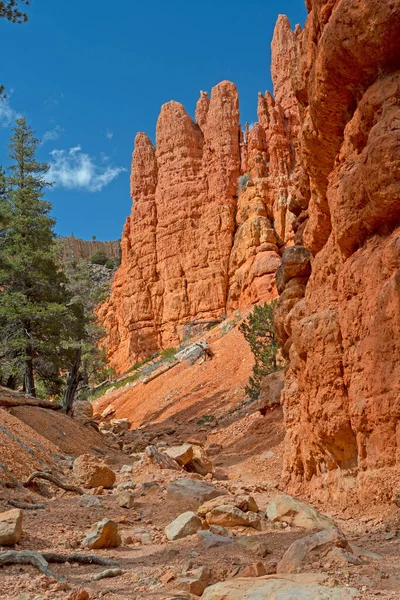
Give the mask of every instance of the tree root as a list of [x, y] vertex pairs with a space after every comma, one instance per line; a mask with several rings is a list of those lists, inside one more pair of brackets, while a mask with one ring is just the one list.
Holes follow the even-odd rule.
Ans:
[[42, 573], [59, 581], [67, 581], [62, 577], [57, 575], [48, 568], [48, 563], [40, 553], [33, 551], [21, 551], [9, 550], [11, 551], [0, 552], [0, 566], [14, 564], [29, 564], [37, 568]]
[[119, 562], [114, 560], [99, 556], [95, 555], [84, 554], [76, 553], [72, 553], [65, 555], [57, 553], [47, 552], [41, 552], [40, 554], [50, 563], [58, 563], [60, 564], [68, 562], [72, 563], [75, 562], [81, 564], [94, 564], [106, 566], [119, 566]]
[[12, 499], [8, 499], [8, 504], [16, 508], [19, 508], [25, 510], [39, 510], [44, 509], [47, 507], [45, 505], [41, 504], [33, 504], [25, 502]]
[[74, 485], [63, 482], [59, 479], [53, 475], [49, 473], [38, 471], [33, 472], [23, 484], [24, 487], [29, 487], [35, 479], [43, 479], [49, 481], [58, 487], [64, 490], [74, 492], [80, 495], [84, 495], [85, 492], [79, 487]]
[[[26, 550], [20, 551], [11, 550], [9, 551], [0, 552], [0, 566], [15, 564], [28, 564], [37, 568], [40, 572], [61, 582], [66, 582], [65, 578], [56, 574], [48, 568], [48, 563], [55, 563], [62, 564], [68, 562], [70, 563], [75, 562], [81, 564], [93, 564], [118, 567], [119, 563], [117, 561], [94, 555], [71, 553], [67, 555], [49, 552], [40, 552]], [[114, 576], [124, 573], [119, 569], [110, 569], [101, 573], [103, 576], [98, 578]]]

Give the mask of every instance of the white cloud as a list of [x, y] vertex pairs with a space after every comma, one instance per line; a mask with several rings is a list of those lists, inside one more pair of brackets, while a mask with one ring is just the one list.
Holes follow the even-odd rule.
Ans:
[[15, 120], [23, 116], [13, 108], [10, 103], [9, 98], [5, 98], [0, 100], [0, 127], [6, 128], [13, 124]]
[[65, 131], [66, 130], [58, 125], [56, 125], [52, 130], [46, 131], [42, 137], [42, 141], [41, 139], [42, 144], [46, 143], [48, 141], [54, 141], [58, 139], [64, 134]]
[[44, 101], [45, 109], [46, 111], [51, 109], [53, 107], [57, 107], [61, 101], [64, 97], [64, 93], [56, 93], [54, 94]]
[[108, 165], [100, 167], [95, 164], [93, 157], [83, 152], [81, 146], [77, 146], [66, 150], [54, 150], [50, 152], [51, 156], [49, 163], [50, 169], [45, 178], [50, 182], [54, 182], [56, 186], [71, 189], [83, 190], [92, 192], [96, 192], [100, 191], [115, 179], [122, 172], [127, 170], [125, 168]]
[[106, 137], [108, 140], [112, 140], [112, 139], [114, 135], [115, 134], [111, 131], [107, 129], [106, 133]]

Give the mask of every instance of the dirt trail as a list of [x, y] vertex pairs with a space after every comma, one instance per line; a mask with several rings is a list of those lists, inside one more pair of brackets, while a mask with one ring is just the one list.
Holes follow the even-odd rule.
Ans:
[[[116, 521], [123, 544], [117, 549], [91, 551], [98, 555], [116, 559], [125, 573], [114, 578], [92, 581], [92, 576], [104, 570], [102, 566], [70, 564], [50, 566], [55, 573], [66, 578], [67, 582], [58, 582], [41, 574], [31, 566], [8, 566], [0, 568], [0, 598], [14, 600], [73, 599], [76, 589], [87, 590], [90, 599], [106, 598], [110, 600], [147, 599], [162, 600], [191, 597], [179, 590], [178, 580], [185, 568], [205, 566], [210, 570], [209, 583], [230, 579], [242, 568], [260, 560], [271, 571], [291, 543], [307, 534], [301, 528], [268, 522], [263, 531], [242, 527], [231, 528], [236, 540], [230, 546], [205, 549], [200, 545], [196, 534], [173, 542], [167, 540], [163, 528], [190, 506], [186, 502], [171, 499], [167, 493], [168, 483], [183, 476], [195, 480], [204, 479], [200, 475], [167, 470], [143, 462], [141, 450], [149, 443], [171, 446], [194, 439], [213, 449], [210, 453], [214, 474], [205, 478], [219, 488], [231, 494], [252, 493], [261, 511], [265, 511], [270, 498], [279, 492], [284, 433], [281, 407], [272, 408], [264, 417], [244, 400], [244, 386], [251, 368], [251, 357], [241, 335], [236, 328], [221, 338], [211, 331], [208, 337], [215, 357], [200, 364], [179, 366], [146, 385], [108, 395], [96, 403], [96, 410], [101, 411], [112, 401], [118, 418], [129, 416], [137, 430], [102, 436], [91, 428], [81, 427], [64, 415], [43, 409], [13, 408], [12, 415], [0, 409], [0, 458], [3, 472], [0, 490], [0, 511], [10, 510], [10, 498], [45, 504], [44, 510], [24, 510], [22, 538], [16, 550], [54, 551], [66, 554], [73, 551], [84, 552], [80, 545], [90, 526], [106, 517]], [[400, 559], [399, 508], [372, 506], [366, 515], [355, 506], [336, 511], [328, 505], [319, 508], [332, 516], [352, 543], [381, 555], [381, 560], [369, 560], [360, 565], [337, 566], [325, 561], [316, 561], [311, 568], [311, 572], [328, 574], [337, 584], [354, 586], [360, 590], [360, 599], [400, 599]], [[82, 497], [58, 489], [44, 480], [28, 490], [20, 485], [30, 472], [39, 468], [49, 470], [74, 483], [71, 467], [72, 458], [83, 453], [90, 453], [105, 459], [118, 476], [113, 490], [106, 490], [100, 495], [87, 494], [90, 506], [82, 506]], [[136, 483], [134, 508], [128, 509], [119, 507], [115, 486], [123, 481]], [[131, 466], [129, 473], [122, 465]]]

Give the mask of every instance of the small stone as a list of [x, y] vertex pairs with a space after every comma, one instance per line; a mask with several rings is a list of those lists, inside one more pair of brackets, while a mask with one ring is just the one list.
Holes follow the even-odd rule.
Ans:
[[81, 544], [90, 549], [114, 548], [121, 545], [121, 539], [118, 530], [117, 524], [109, 519], [106, 518], [101, 521], [93, 525]]
[[242, 570], [240, 571], [238, 576], [241, 577], [259, 577], [263, 576], [267, 574], [267, 572], [262, 562], [258, 562], [250, 565], [246, 567]]
[[68, 596], [68, 600], [87, 600], [91, 599], [89, 594], [86, 590], [80, 589], [75, 591], [74, 591]]
[[13, 509], [0, 514], [0, 546], [12, 546], [20, 541], [22, 534], [22, 526], [23, 512], [19, 509]]
[[88, 488], [95, 488], [101, 486], [104, 488], [112, 488], [115, 482], [116, 477], [113, 471], [103, 462], [97, 458], [91, 455], [86, 454], [80, 456], [74, 461], [73, 468], [73, 472], [81, 485]]
[[385, 536], [385, 540], [391, 540], [395, 538], [396, 538], [397, 534], [396, 532], [392, 531], [393, 532], [388, 532]]
[[100, 501], [97, 497], [90, 495], [83, 495], [79, 500], [79, 505], [83, 507], [90, 508], [102, 506]]
[[183, 513], [179, 516], [165, 528], [165, 534], [168, 540], [175, 540], [195, 534], [202, 526], [202, 522], [200, 518], [193, 512], [190, 511]]
[[122, 474], [127, 473], [132, 473], [133, 471], [133, 466], [131, 465], [123, 465], [120, 470], [121, 475]]
[[199, 540], [201, 544], [205, 549], [210, 548], [229, 545], [233, 543], [232, 538], [213, 534], [212, 532], [203, 530], [199, 530], [197, 533]]
[[134, 507], [135, 500], [135, 496], [128, 490], [123, 490], [117, 492], [117, 501], [120, 507], [127, 508], [129, 509]]

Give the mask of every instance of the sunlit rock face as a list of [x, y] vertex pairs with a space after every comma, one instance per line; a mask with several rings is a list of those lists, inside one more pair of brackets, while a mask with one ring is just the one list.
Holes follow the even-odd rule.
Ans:
[[284, 410], [287, 430], [284, 474], [286, 482], [296, 489], [307, 489], [327, 500], [345, 500], [352, 496], [362, 501], [391, 501], [399, 488], [400, 438], [400, 22], [400, 1], [307, 0], [309, 14], [304, 32], [299, 33], [296, 57], [290, 68], [292, 89], [297, 99], [300, 117], [298, 192], [289, 207], [298, 216], [294, 222], [295, 242], [310, 254], [311, 275], [302, 272], [300, 262], [285, 276], [285, 250], [278, 278], [281, 296], [276, 316], [277, 329], [290, 364], [284, 392]]
[[144, 133], [137, 133], [132, 161], [131, 180], [132, 211], [126, 222], [122, 238], [122, 264], [115, 276], [111, 297], [100, 309], [99, 315], [107, 334], [105, 344], [110, 361], [118, 371], [124, 371], [139, 359], [150, 355], [164, 347], [176, 345], [182, 337], [184, 326], [192, 321], [212, 319], [276, 296], [275, 274], [280, 265], [282, 248], [293, 243], [294, 233], [292, 226], [295, 216], [288, 208], [299, 176], [298, 155], [299, 112], [289, 76], [280, 74], [282, 63], [288, 67], [297, 55], [300, 30], [292, 33], [288, 20], [282, 16], [277, 25], [273, 47], [273, 72], [276, 100], [269, 94], [258, 96], [258, 122], [243, 134], [240, 123], [238, 91], [232, 82], [224, 81], [212, 89], [210, 96], [202, 91], [197, 104], [195, 122], [186, 112], [182, 105], [173, 101], [163, 105], [157, 124], [156, 148]]

